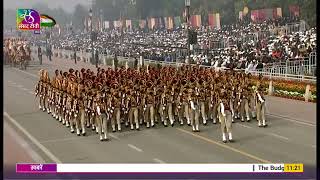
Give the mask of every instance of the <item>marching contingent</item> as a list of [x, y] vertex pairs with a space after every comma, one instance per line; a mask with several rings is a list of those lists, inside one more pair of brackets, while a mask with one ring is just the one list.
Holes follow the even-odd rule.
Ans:
[[4, 54], [5, 64], [10, 64], [10, 66], [15, 66], [13, 67], [19, 66], [20, 69], [26, 69], [26, 68], [31, 60], [31, 49], [27, 41], [23, 40], [19, 38], [8, 38], [4, 40]]
[[54, 76], [50, 78], [48, 70], [41, 69], [39, 73], [40, 79], [36, 86], [36, 94], [39, 98], [39, 109], [50, 114], [58, 121], [70, 129], [71, 133], [86, 136], [86, 130], [90, 128], [98, 134], [101, 141], [108, 140], [108, 128], [114, 132], [123, 130], [123, 125], [133, 130], [140, 130], [142, 125], [151, 128], [157, 126], [170, 126], [186, 124], [191, 127], [193, 132], [200, 132], [200, 124], [204, 125], [220, 123], [222, 139], [224, 143], [233, 141], [232, 134], [232, 123], [237, 121], [246, 122], [256, 118], [259, 127], [266, 127], [264, 90], [261, 84], [261, 77], [257, 78], [248, 74], [231, 70], [219, 71], [191, 66], [183, 66], [178, 68], [168, 67], [145, 67], [136, 69], [130, 68], [103, 69], [98, 68], [96, 73], [92, 70], [83, 68], [79, 70], [69, 69], [68, 73], [56, 69]]

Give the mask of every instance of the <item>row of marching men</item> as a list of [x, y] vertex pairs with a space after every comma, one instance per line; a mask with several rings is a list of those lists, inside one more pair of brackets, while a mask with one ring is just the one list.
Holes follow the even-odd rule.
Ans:
[[27, 65], [31, 59], [31, 50], [30, 46], [27, 41], [24, 40], [19, 38], [7, 38], [5, 39], [4, 40], [4, 63], [6, 64], [10, 64], [11, 66], [15, 66], [20, 65], [20, 68], [25, 69]]
[[77, 135], [86, 135], [86, 128], [91, 128], [99, 134], [101, 140], [108, 140], [107, 134], [109, 123], [113, 132], [122, 130], [122, 124], [129, 126], [131, 130], [139, 130], [143, 124], [148, 128], [161, 124], [165, 127], [169, 126], [188, 124], [194, 132], [200, 132], [200, 124], [206, 125], [210, 122], [215, 124], [220, 122], [223, 142], [232, 141], [232, 123], [239, 119], [244, 122], [257, 118], [259, 128], [267, 126], [265, 118], [265, 100], [263, 96], [263, 89], [260, 85], [260, 78], [234, 71], [217, 71], [196, 67], [184, 66], [177, 69], [169, 67], [140, 69], [102, 69], [98, 68], [96, 73], [89, 69], [74, 70], [70, 69], [68, 73], [56, 70], [54, 76], [50, 80], [49, 73], [45, 70], [40, 70], [40, 80], [36, 86], [36, 95], [40, 97], [39, 108], [52, 114], [52, 116], [70, 128], [73, 134], [76, 130]]

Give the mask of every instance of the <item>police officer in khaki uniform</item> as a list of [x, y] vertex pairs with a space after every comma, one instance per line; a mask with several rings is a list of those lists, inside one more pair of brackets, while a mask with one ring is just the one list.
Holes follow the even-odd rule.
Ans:
[[230, 96], [231, 92], [229, 91], [223, 91], [222, 94], [222, 98], [218, 107], [218, 112], [221, 123], [222, 138], [224, 143], [228, 142], [227, 141], [227, 135], [230, 142], [232, 142], [233, 141], [232, 136], [232, 132], [231, 128], [232, 126], [232, 122], [231, 117], [232, 119], [231, 108], [231, 98]]
[[147, 125], [145, 126], [148, 128], [150, 127], [150, 123], [153, 128], [155, 124], [154, 123], [154, 108], [155, 100], [154, 95], [153, 88], [148, 88], [147, 92], [146, 90], [145, 106], [144, 104], [145, 112], [146, 112], [145, 115], [145, 121]]
[[118, 131], [121, 131], [121, 123], [120, 118], [121, 102], [121, 95], [118, 90], [118, 85], [113, 85], [117, 87], [114, 90], [114, 91], [112, 99], [112, 105], [111, 110], [112, 116], [111, 123], [113, 132], [117, 131], [116, 130], [116, 125]]
[[197, 98], [196, 92], [194, 92], [193, 88], [189, 88], [189, 94], [188, 98], [189, 102], [189, 111], [191, 123], [192, 128], [193, 132], [199, 132], [199, 113], [200, 115], [199, 108], [199, 102]]
[[134, 123], [136, 127], [136, 130], [138, 130], [140, 129], [139, 125], [138, 114], [138, 107], [137, 109], [138, 105], [137, 96], [136, 91], [135, 93], [132, 89], [129, 93], [128, 99], [129, 113], [129, 117], [131, 129], [132, 131], [134, 128]]
[[266, 108], [265, 103], [265, 99], [263, 95], [263, 88], [261, 87], [259, 87], [256, 93], [256, 104], [257, 114], [258, 126], [261, 127], [265, 127], [267, 126], [265, 116], [265, 112]]
[[[96, 118], [96, 122], [99, 136], [100, 136], [100, 141], [107, 140], [108, 140], [107, 133], [107, 119], [104, 112], [106, 107], [104, 103], [103, 102], [102, 88], [102, 84], [99, 82], [98, 81], [96, 85], [97, 87], [97, 93], [95, 97]], [[105, 136], [102, 136], [102, 132], [103, 134]]]

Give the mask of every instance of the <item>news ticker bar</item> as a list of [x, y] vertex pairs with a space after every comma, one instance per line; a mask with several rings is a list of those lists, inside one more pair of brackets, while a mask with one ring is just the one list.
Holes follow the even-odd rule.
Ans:
[[303, 173], [303, 164], [24, 164], [20, 163], [16, 165], [16, 172], [19, 173], [120, 173], [124, 172], [129, 173], [253, 173]]

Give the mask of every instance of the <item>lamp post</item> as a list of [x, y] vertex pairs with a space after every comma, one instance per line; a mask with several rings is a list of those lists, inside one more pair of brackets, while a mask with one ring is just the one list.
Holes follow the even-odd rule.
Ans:
[[[189, 12], [190, 8], [190, 0], [185, 0], [186, 16], [186, 30], [187, 34], [186, 32], [187, 36], [187, 49], [188, 53], [187, 54], [188, 58], [190, 59], [190, 49], [189, 34], [189, 20], [190, 16]], [[191, 61], [189, 59], [189, 62]]]

